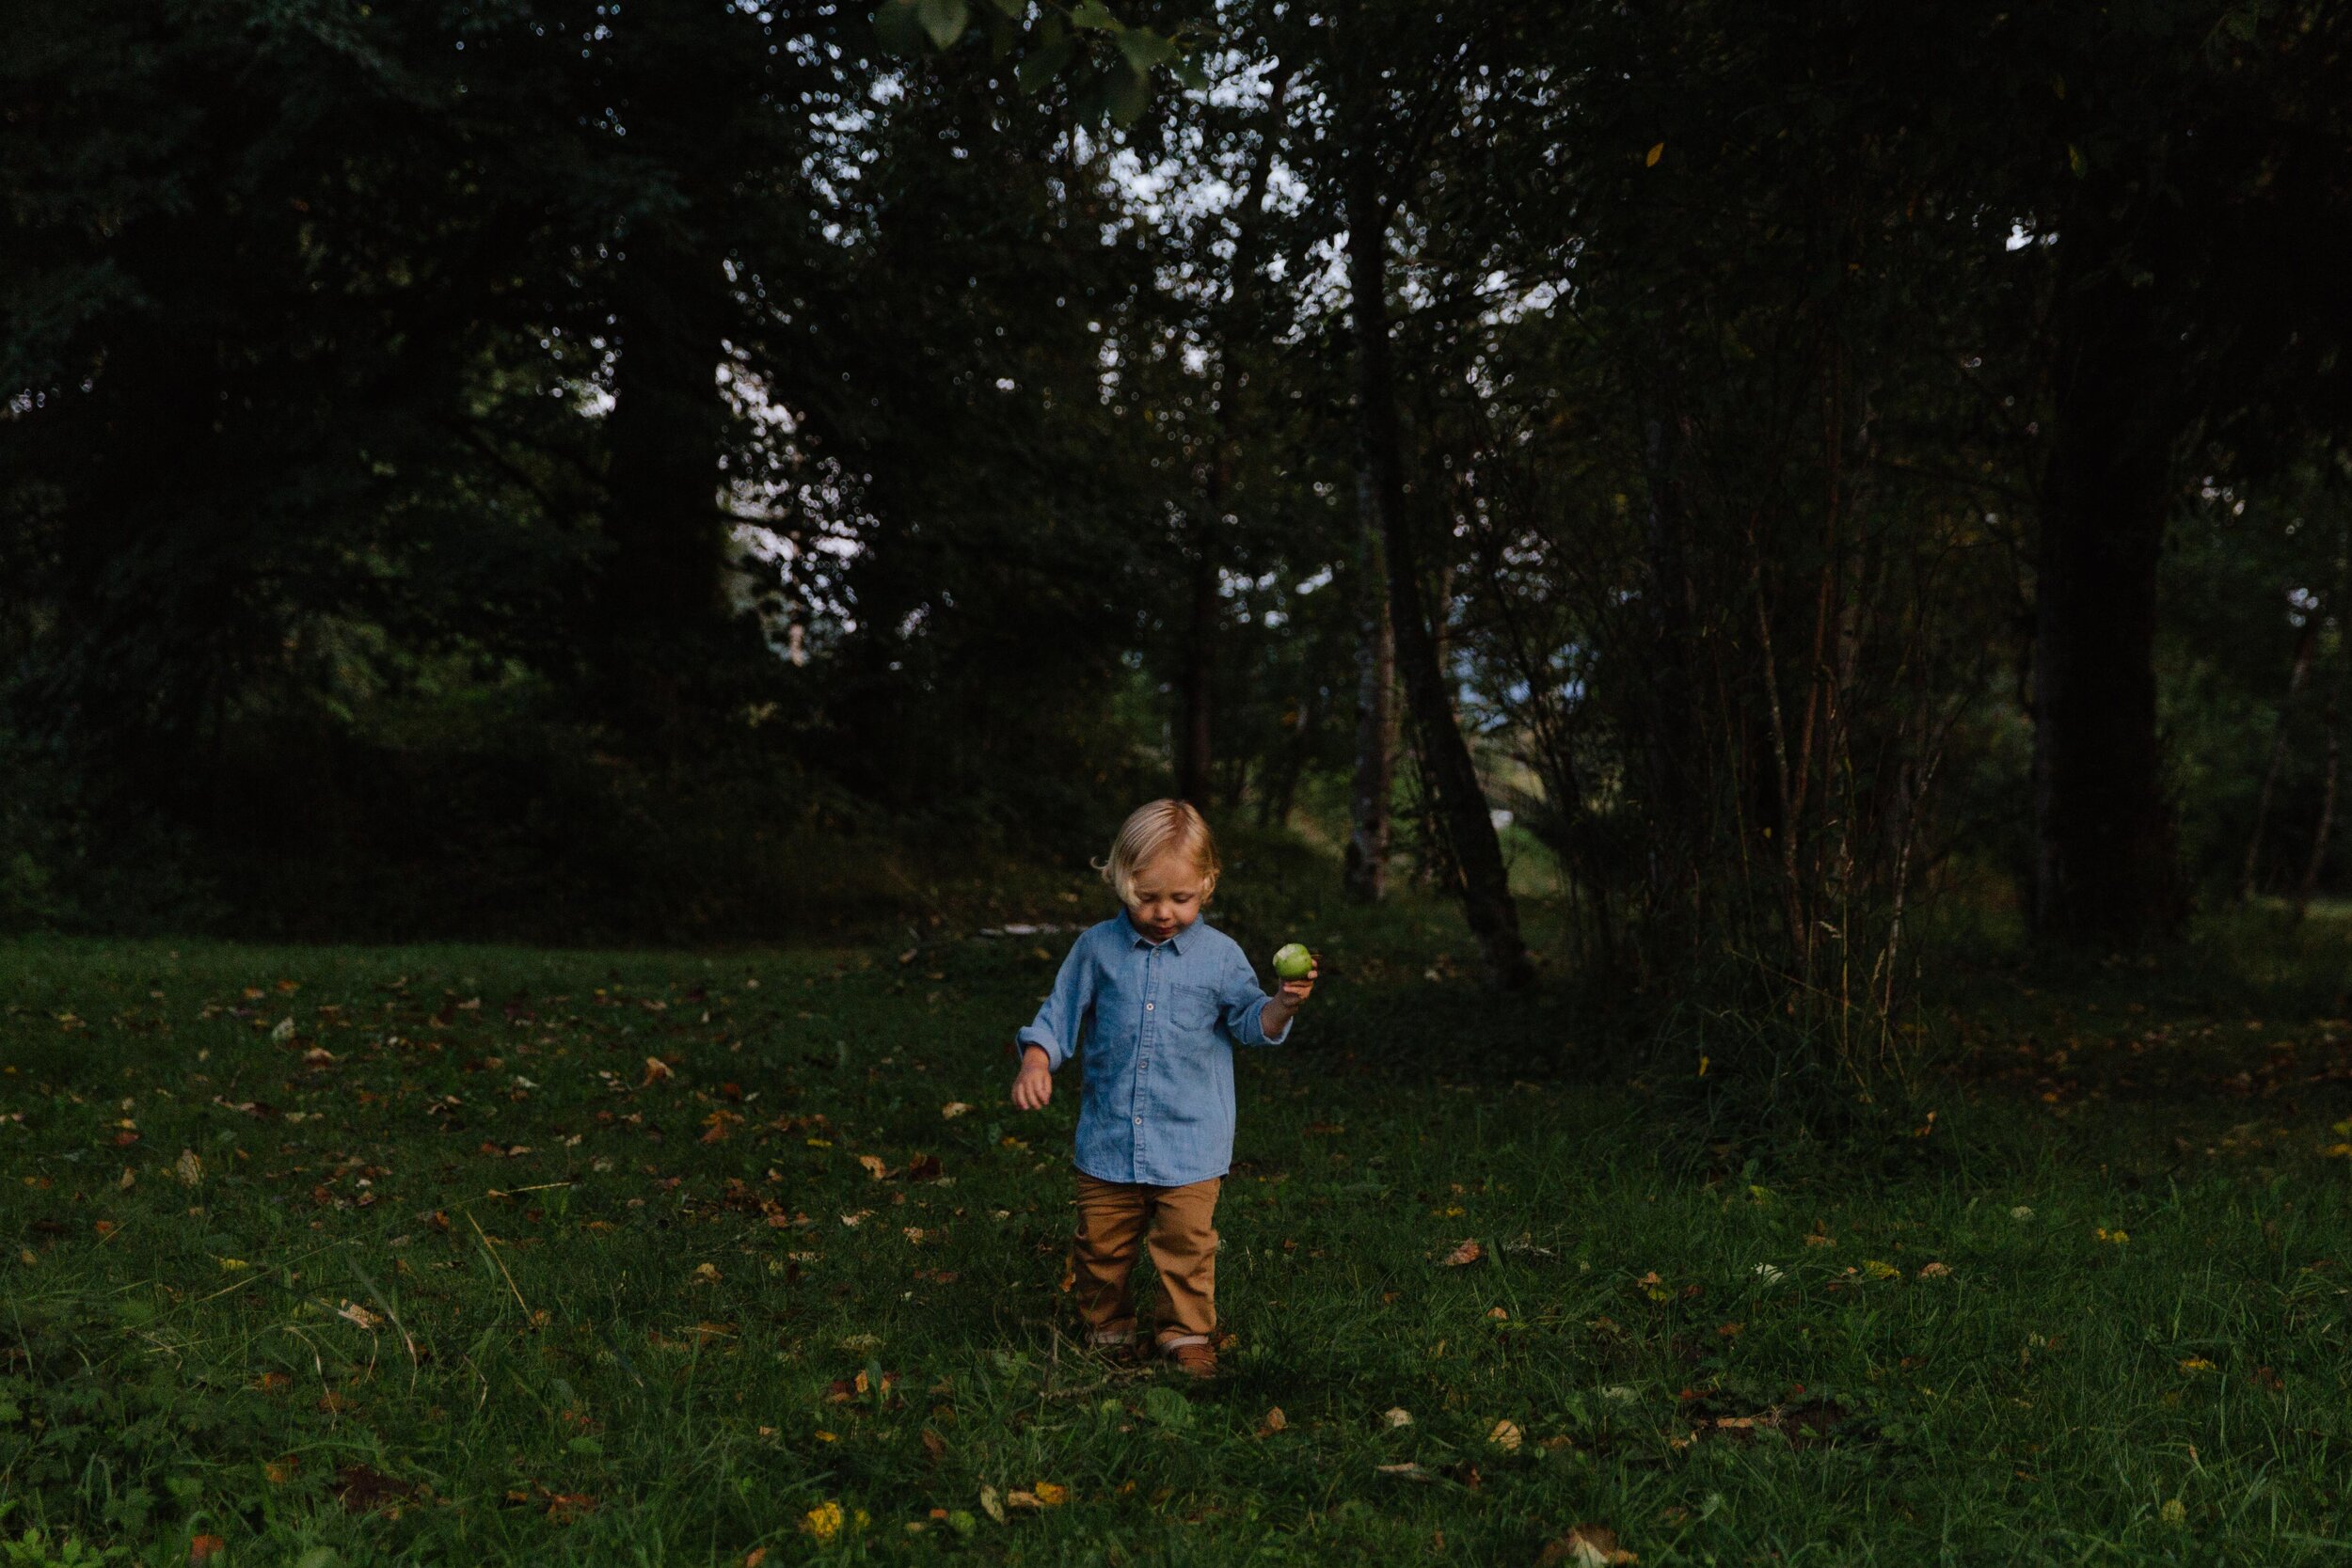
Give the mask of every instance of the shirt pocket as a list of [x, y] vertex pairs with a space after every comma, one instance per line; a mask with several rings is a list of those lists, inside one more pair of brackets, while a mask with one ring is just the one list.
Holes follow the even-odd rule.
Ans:
[[1218, 994], [1209, 987], [1179, 983], [1171, 988], [1170, 1009], [1172, 1018], [1178, 1028], [1187, 1033], [1206, 1032], [1216, 1028], [1220, 1013]]

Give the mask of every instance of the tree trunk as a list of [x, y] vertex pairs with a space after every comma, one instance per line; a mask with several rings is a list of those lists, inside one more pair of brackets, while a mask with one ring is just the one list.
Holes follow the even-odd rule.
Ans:
[[674, 721], [684, 691], [681, 652], [719, 626], [725, 531], [718, 496], [726, 409], [715, 377], [723, 329], [723, 278], [717, 263], [690, 254], [675, 239], [646, 232], [631, 242], [630, 280], [622, 300], [613, 407], [608, 417], [607, 533], [612, 548], [597, 586], [595, 615], [599, 651], [611, 687], [632, 727], [664, 728]]
[[1249, 308], [1265, 230], [1264, 197], [1280, 135], [1291, 66], [1284, 64], [1274, 72], [1261, 141], [1236, 211], [1236, 231], [1227, 299], [1211, 322], [1216, 345], [1216, 369], [1212, 384], [1211, 451], [1202, 508], [1195, 526], [1192, 555], [1191, 609], [1185, 653], [1177, 771], [1180, 796], [1200, 805], [1207, 805], [1214, 765], [1212, 698], [1220, 580], [1216, 531], [1225, 518], [1238, 437], [1232, 404], [1236, 388], [1232, 364], [1233, 340], [1248, 326]]
[[[2036, 598], [2034, 804], [2037, 834], [2034, 909], [2036, 932], [2047, 942], [2137, 947], [2170, 934], [2185, 911], [2169, 814], [2163, 796], [2153, 655], [2157, 615], [2157, 568], [2170, 494], [2169, 467], [2179, 421], [2169, 414], [2147, 302], [2121, 279], [2068, 277], [2059, 309], [2059, 357], [2053, 438], [2042, 499]], [[2115, 253], [2097, 234], [2069, 234], [2063, 244], [2080, 244], [2095, 257]]]
[[1396, 732], [1394, 705], [1395, 652], [1388, 601], [1386, 562], [1369, 473], [1359, 469], [1358, 480], [1359, 525], [1359, 628], [1358, 657], [1358, 715], [1356, 758], [1351, 786], [1351, 831], [1344, 856], [1343, 882], [1350, 895], [1364, 902], [1379, 902], [1386, 894]]
[[2286, 754], [2288, 726], [2295, 701], [2307, 677], [2316, 642], [2317, 626], [2315, 619], [2307, 626], [2296, 646], [2286, 694], [2279, 711], [2266, 768], [2259, 792], [2247, 850], [2234, 897], [2241, 904], [2250, 900], [2254, 893], [2262, 842], [2273, 792]]
[[2298, 884], [2294, 906], [2295, 920], [2301, 921], [2308, 912], [2328, 851], [2337, 800], [2340, 770], [2340, 754], [2337, 693], [2330, 692], [2325, 708], [2326, 759], [2322, 801], [2313, 835], [2311, 851]]
[[1466, 915], [1496, 984], [1515, 989], [1533, 982], [1534, 970], [1519, 932], [1502, 854], [1481, 783], [1457, 722], [1422, 600], [1420, 559], [1405, 512], [1400, 441], [1385, 292], [1388, 209], [1378, 193], [1366, 138], [1359, 136], [1347, 170], [1348, 248], [1357, 354], [1359, 496], [1368, 499], [1383, 543], [1397, 667], [1414, 721], [1424, 775], [1435, 791], [1460, 873]]
[[[1213, 553], [1214, 522], [1205, 515], [1195, 527], [1191, 566], [1190, 607], [1185, 646], [1180, 733], [1177, 737], [1179, 796], [1201, 808], [1210, 807], [1214, 762], [1211, 723], [1211, 690], [1217, 616], [1218, 575]], [[1222, 505], [1213, 480], [1211, 506]]]

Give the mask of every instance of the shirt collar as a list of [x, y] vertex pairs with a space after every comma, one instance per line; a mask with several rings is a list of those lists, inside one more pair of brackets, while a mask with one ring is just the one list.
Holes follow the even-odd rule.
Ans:
[[1122, 906], [1120, 918], [1132, 940], [1131, 944], [1148, 947], [1164, 947], [1176, 957], [1184, 957], [1182, 944], [1188, 940], [1190, 927], [1180, 928], [1176, 934], [1161, 942], [1155, 942], [1134, 925], [1131, 912]]

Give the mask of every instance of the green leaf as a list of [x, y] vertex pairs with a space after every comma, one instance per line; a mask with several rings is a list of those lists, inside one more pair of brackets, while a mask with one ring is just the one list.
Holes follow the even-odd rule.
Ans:
[[953, 45], [966, 30], [970, 19], [967, 0], [917, 0], [922, 27], [935, 48], [945, 50]]
[[1118, 36], [1119, 48], [1136, 73], [1147, 75], [1152, 69], [1176, 59], [1179, 55], [1178, 47], [1168, 39], [1146, 28], [1130, 28]]
[[1080, 45], [1076, 39], [1066, 36], [1048, 44], [1025, 57], [1016, 69], [1016, 82], [1023, 92], [1034, 94], [1062, 71], [1078, 52]]
[[1070, 10], [1069, 19], [1072, 25], [1080, 28], [1114, 32], [1124, 31], [1124, 25], [1109, 9], [1104, 0], [1082, 0]]
[[921, 52], [923, 29], [914, 0], [882, 0], [875, 8], [874, 27], [878, 42], [886, 53], [902, 55], [913, 55]]
[[1194, 1421], [1194, 1409], [1182, 1394], [1169, 1387], [1153, 1385], [1143, 1391], [1141, 1402], [1144, 1415], [1158, 1425], [1170, 1428], [1188, 1428]]
[[1106, 73], [1103, 84], [1104, 103], [1106, 113], [1115, 123], [1122, 127], [1134, 125], [1148, 109], [1151, 96], [1151, 85], [1149, 75], [1141, 71], [1114, 70]]
[[1180, 84], [1188, 88], [1200, 91], [1207, 91], [1212, 84], [1208, 73], [1196, 57], [1186, 56], [1175, 65], [1173, 73]]

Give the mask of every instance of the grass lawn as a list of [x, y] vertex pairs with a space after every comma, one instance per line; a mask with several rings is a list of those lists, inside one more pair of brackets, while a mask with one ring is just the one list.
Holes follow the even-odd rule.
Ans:
[[944, 926], [879, 948], [699, 955], [449, 948], [297, 950], [36, 940], [0, 950], [0, 1562], [444, 1563], [924, 1561], [1152, 1564], [1599, 1561], [1554, 1544], [1578, 1524], [1606, 1527], [1642, 1562], [2338, 1562], [2352, 1455], [2344, 1321], [2352, 1231], [2341, 1119], [2352, 1115], [2352, 1026], [2339, 1021], [2343, 942], [2322, 931], [2276, 974], [2104, 971], [2055, 990], [1985, 969], [1955, 1010], [1969, 1057], [1911, 1158], [1861, 1175], [1825, 1158], [1708, 1174], [1662, 1160], [1656, 1097], [1595, 1049], [1570, 999], [1496, 1003], [1465, 978], [1458, 927], [1439, 911], [1309, 914], [1234, 909], [1250, 950], [1312, 932], [1334, 971], [1288, 1049], [1244, 1056], [1240, 1150], [1220, 1214], [1227, 1377], [1214, 1387], [1104, 1365], [1073, 1348], [1062, 1293], [1073, 1085], [1036, 1117], [1010, 1110], [1006, 1040], [1046, 988], [1067, 936], [982, 937]]

